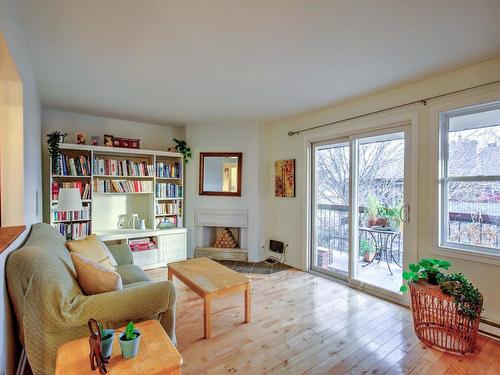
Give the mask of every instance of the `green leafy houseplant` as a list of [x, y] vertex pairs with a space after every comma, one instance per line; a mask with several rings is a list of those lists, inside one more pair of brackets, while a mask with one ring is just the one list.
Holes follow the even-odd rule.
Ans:
[[370, 261], [370, 255], [375, 252], [375, 247], [373, 243], [371, 241], [367, 240], [361, 240], [359, 246], [359, 255], [362, 256], [364, 261]]
[[185, 163], [188, 163], [192, 156], [191, 148], [187, 146], [187, 145], [186, 141], [182, 140], [179, 140], [174, 138], [173, 140], [176, 142], [176, 146], [175, 147], [177, 151], [183, 154]]
[[101, 335], [101, 339], [104, 340], [105, 340], [111, 337], [112, 336], [112, 332], [108, 332], [108, 330], [104, 330], [102, 325], [99, 321], [98, 323], [98, 325]]
[[457, 307], [459, 313], [467, 317], [471, 320], [475, 320], [482, 309], [479, 308], [482, 304], [483, 298], [479, 290], [472, 285], [461, 273], [454, 273], [456, 274], [444, 275], [442, 274], [438, 276], [438, 281], [442, 292], [452, 297]]
[[60, 173], [60, 163], [59, 165], [60, 149], [59, 144], [64, 141], [64, 138], [69, 134], [56, 131], [47, 134], [48, 151], [52, 161], [52, 173], [59, 175]]
[[381, 207], [381, 203], [380, 202], [375, 196], [371, 195], [369, 195], [367, 201], [367, 205], [366, 212], [368, 219], [368, 225], [369, 227], [373, 225], [375, 225], [375, 223], [379, 214], [379, 211]]
[[126, 329], [119, 337], [119, 344], [121, 348], [122, 354], [125, 359], [132, 358], [136, 356], [139, 350], [140, 332], [139, 330], [135, 328], [134, 324], [132, 321], [127, 324]]
[[[448, 270], [451, 265], [448, 261], [430, 258], [425, 258], [416, 263], [409, 264], [409, 271], [404, 270], [402, 275], [403, 279], [408, 282], [413, 281], [418, 281], [421, 279], [425, 279], [431, 284], [437, 285], [438, 281], [438, 276], [441, 272], [440, 273], [440, 269]], [[402, 293], [408, 290], [407, 285], [403, 285], [399, 288]]]

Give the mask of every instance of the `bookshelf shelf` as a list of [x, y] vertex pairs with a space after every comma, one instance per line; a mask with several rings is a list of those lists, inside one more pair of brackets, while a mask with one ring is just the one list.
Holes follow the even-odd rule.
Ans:
[[128, 176], [110, 175], [95, 175], [92, 177], [97, 178], [116, 179], [153, 179], [156, 177], [152, 176]]
[[[141, 219], [145, 219], [148, 230], [156, 230], [158, 223], [165, 219], [174, 222], [177, 228], [183, 228], [183, 214], [156, 214], [155, 206], [158, 201], [181, 201], [183, 197], [169, 197], [155, 198], [161, 192], [173, 192], [182, 194], [184, 169], [183, 154], [172, 152], [138, 149], [114, 148], [99, 146], [68, 144], [60, 144], [62, 158], [60, 163], [62, 174], [53, 174], [49, 169], [50, 182], [48, 189], [50, 210], [47, 220], [62, 233], [71, 231], [71, 237], [83, 238], [90, 233], [107, 231], [117, 229], [118, 215], [137, 213]], [[82, 203], [88, 208], [90, 219], [78, 220], [54, 220], [53, 210], [57, 201], [58, 190], [62, 187], [83, 187], [82, 192], [89, 185]], [[149, 190], [152, 186], [152, 191], [112, 191], [115, 190]], [[82, 170], [90, 175], [79, 175]], [[50, 170], [53, 162], [49, 161]], [[181, 208], [181, 202], [176, 203]], [[74, 228], [70, 228], [72, 221]]]

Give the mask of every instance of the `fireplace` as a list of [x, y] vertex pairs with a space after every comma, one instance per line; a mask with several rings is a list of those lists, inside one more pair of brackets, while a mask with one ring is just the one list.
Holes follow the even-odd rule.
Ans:
[[[248, 261], [247, 243], [248, 229], [248, 215], [247, 210], [225, 209], [195, 209], [195, 257], [205, 256], [212, 259], [223, 260], [235, 260]], [[236, 247], [226, 247], [218, 246], [224, 244], [232, 237], [236, 243]], [[221, 240], [224, 235], [224, 241]]]

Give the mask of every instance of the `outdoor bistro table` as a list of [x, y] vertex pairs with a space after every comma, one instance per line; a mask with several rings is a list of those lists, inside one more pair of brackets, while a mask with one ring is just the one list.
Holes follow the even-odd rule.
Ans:
[[371, 261], [366, 264], [362, 265], [362, 267], [366, 267], [370, 265], [374, 260], [378, 259], [379, 264], [382, 259], [385, 259], [388, 268], [391, 275], [393, 274], [390, 266], [389, 262], [391, 258], [398, 267], [403, 268], [398, 262], [395, 257], [393, 251], [393, 245], [394, 241], [401, 233], [398, 231], [387, 230], [383, 229], [365, 228], [361, 228], [358, 230], [368, 233], [374, 241], [376, 249], [375, 254]]

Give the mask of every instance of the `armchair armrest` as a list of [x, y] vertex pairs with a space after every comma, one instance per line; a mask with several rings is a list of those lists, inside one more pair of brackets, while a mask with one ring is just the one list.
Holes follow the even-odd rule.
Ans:
[[121, 244], [117, 245], [107, 245], [108, 248], [112, 254], [116, 261], [118, 265], [134, 264], [133, 263], [133, 259], [132, 252], [130, 248], [127, 244]]
[[139, 285], [121, 290], [88, 296], [79, 296], [72, 309], [68, 310], [67, 323], [72, 326], [81, 326], [87, 324], [88, 319], [93, 318], [102, 322], [130, 320], [137, 320], [145, 318], [152, 317], [175, 307], [175, 290], [173, 284], [169, 281], [163, 281], [154, 283], [146, 282]]

